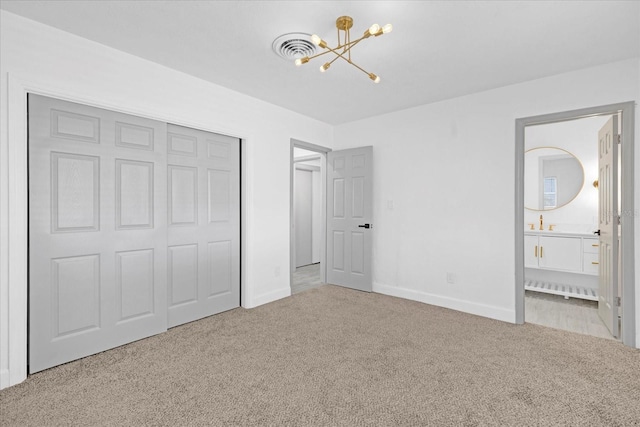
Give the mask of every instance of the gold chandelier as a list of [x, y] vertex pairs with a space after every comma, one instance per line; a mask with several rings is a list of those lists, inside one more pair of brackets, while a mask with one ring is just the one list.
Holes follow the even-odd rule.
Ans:
[[326, 54], [331, 52], [337, 55], [331, 61], [327, 62], [320, 67], [320, 72], [325, 72], [336, 60], [340, 58], [362, 71], [375, 83], [379, 83], [380, 77], [373, 73], [368, 72], [356, 64], [351, 59], [351, 49], [361, 41], [372, 36], [377, 37], [392, 31], [392, 24], [387, 24], [382, 27], [375, 23], [365, 31], [363, 36], [353, 41], [350, 36], [350, 30], [353, 25], [353, 19], [348, 16], [341, 16], [336, 21], [336, 25], [338, 32], [338, 45], [334, 48], [329, 47], [325, 41], [315, 34], [311, 36], [311, 41], [316, 45], [326, 50], [316, 55], [310, 57], [306, 56], [295, 60], [296, 67], [307, 63], [312, 59]]

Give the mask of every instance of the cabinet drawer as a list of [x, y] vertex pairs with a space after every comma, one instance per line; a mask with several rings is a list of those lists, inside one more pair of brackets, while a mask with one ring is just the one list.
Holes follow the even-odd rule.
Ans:
[[600, 274], [599, 273], [599, 263], [598, 265], [599, 258], [599, 254], [585, 253], [583, 260], [583, 269], [584, 273], [596, 275]]
[[597, 239], [589, 239], [585, 238], [584, 240], [583, 238], [583, 249], [584, 253], [591, 253], [595, 254], [599, 253], [599, 240]]

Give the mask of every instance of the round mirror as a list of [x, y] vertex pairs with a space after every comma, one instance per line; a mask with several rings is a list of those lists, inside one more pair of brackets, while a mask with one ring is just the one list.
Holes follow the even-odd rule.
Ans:
[[566, 150], [550, 147], [541, 147], [526, 151], [525, 158], [524, 204], [527, 209], [534, 210], [550, 210], [559, 208], [571, 202], [581, 191], [584, 181], [584, 173], [583, 166], [577, 158]]

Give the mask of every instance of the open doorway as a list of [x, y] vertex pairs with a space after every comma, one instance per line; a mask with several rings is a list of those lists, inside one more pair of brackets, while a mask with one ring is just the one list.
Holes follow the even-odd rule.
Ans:
[[[624, 215], [633, 212], [633, 139], [634, 103], [625, 103], [520, 119], [516, 119], [516, 323], [531, 322], [593, 335], [620, 338], [624, 344], [635, 347], [635, 289], [633, 255], [633, 215]], [[602, 187], [602, 131], [609, 128], [612, 144], [621, 153], [612, 160], [622, 173], [612, 175], [606, 192]], [[603, 218], [610, 221], [610, 234], [615, 234], [615, 251], [603, 250], [608, 241], [597, 232], [603, 227]], [[570, 313], [582, 313], [582, 320], [562, 318]], [[610, 267], [603, 269], [602, 263], [615, 261]], [[561, 192], [560, 181], [566, 182]], [[577, 182], [567, 183], [570, 177]], [[580, 325], [580, 321], [593, 323]], [[579, 135], [584, 130], [588, 135]]]
[[613, 117], [619, 121], [619, 115], [601, 115], [553, 123], [527, 126], [525, 130], [524, 198], [525, 307], [525, 322], [605, 338], [615, 338], [599, 315], [598, 309], [600, 296], [599, 281], [600, 271], [599, 236], [595, 233], [599, 228], [599, 198], [614, 195], [599, 191], [598, 183], [599, 165], [599, 131]]
[[290, 241], [291, 277], [290, 281], [292, 294], [297, 293], [320, 286], [325, 282], [326, 264], [326, 185], [326, 154], [329, 148], [291, 139], [291, 237]]

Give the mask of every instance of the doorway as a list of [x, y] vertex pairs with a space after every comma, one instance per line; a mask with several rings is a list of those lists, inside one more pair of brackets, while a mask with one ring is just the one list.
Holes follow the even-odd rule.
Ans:
[[[607, 297], [620, 306], [614, 310], [620, 315], [621, 339], [625, 345], [635, 346], [635, 294], [633, 244], [633, 214], [634, 205], [633, 194], [634, 102], [624, 103], [526, 118], [516, 119], [516, 213], [515, 227], [516, 245], [515, 249], [516, 259], [516, 323], [525, 323], [525, 294], [536, 287], [545, 289], [538, 293], [552, 294], [544, 283], [551, 272], [567, 280], [569, 274], [580, 272], [586, 290], [600, 287], [602, 294], [602, 279], [594, 275], [593, 269], [598, 263], [593, 250], [601, 239], [591, 233], [597, 229], [592, 221], [582, 219], [574, 222], [572, 231], [570, 221], [563, 223], [565, 230], [549, 227], [557, 224], [545, 223], [545, 205], [550, 210], [562, 207], [558, 199], [557, 182], [553, 182], [552, 175], [540, 185], [539, 197], [532, 198], [525, 187], [526, 175], [532, 171], [538, 172], [539, 168], [525, 167], [527, 147], [526, 135], [532, 130], [544, 126], [568, 126], [580, 119], [602, 122], [609, 116], [619, 115], [621, 140], [620, 149], [619, 203], [610, 210], [611, 216], [620, 218], [620, 247], [617, 270], [620, 274]], [[593, 205], [592, 187], [597, 185], [598, 176], [593, 177], [592, 167], [587, 171], [583, 169], [584, 173], [582, 191], [567, 199], [564, 205], [568, 206], [582, 193], [582, 202]], [[561, 150], [554, 156], [549, 151], [542, 154], [555, 161], [567, 161], [569, 150]], [[561, 254], [562, 261], [560, 265], [546, 265], [553, 260], [549, 251], [557, 245], [557, 253]], [[525, 200], [539, 200], [538, 212], [533, 211], [527, 213]], [[533, 281], [527, 279], [532, 272], [542, 274]], [[574, 295], [562, 294], [566, 289], [560, 289], [560, 298]], [[582, 221], [584, 229], [578, 230]], [[535, 220], [532, 219], [532, 212], [536, 214]], [[583, 300], [595, 299], [584, 296]], [[533, 307], [527, 301], [527, 308]]]
[[598, 134], [602, 127], [614, 117], [618, 120], [619, 116], [601, 115], [553, 123], [525, 127], [525, 164], [524, 168], [525, 226], [524, 236], [525, 270], [525, 322], [605, 338], [613, 338], [613, 334], [600, 317], [598, 311], [600, 294], [599, 285], [600, 264], [599, 259], [600, 245], [599, 236], [593, 233], [598, 230], [599, 198], [607, 195], [598, 188], [599, 159]]
[[291, 226], [290, 247], [290, 258], [291, 262], [290, 281], [292, 294], [299, 293], [322, 285], [326, 279], [326, 155], [330, 150], [329, 148], [291, 139], [291, 156], [290, 160], [291, 174], [290, 186], [291, 192], [290, 222]]

